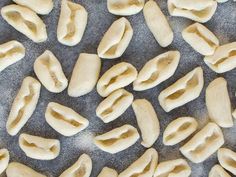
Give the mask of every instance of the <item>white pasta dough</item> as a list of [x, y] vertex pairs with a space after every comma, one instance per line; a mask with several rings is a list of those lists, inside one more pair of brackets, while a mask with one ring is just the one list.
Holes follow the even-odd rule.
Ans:
[[117, 174], [116, 170], [106, 167], [104, 167], [97, 177], [118, 177], [118, 172]]
[[209, 173], [209, 176], [207, 177], [231, 177], [221, 166], [217, 164], [218, 165], [214, 165], [211, 169]]
[[10, 158], [9, 151], [6, 149], [0, 149], [0, 175], [4, 172], [8, 165]]
[[236, 165], [235, 167], [236, 161], [236, 152], [233, 151], [227, 148], [221, 148], [218, 150], [217, 157], [218, 155], [218, 160], [221, 166], [230, 172], [234, 175], [236, 175]]

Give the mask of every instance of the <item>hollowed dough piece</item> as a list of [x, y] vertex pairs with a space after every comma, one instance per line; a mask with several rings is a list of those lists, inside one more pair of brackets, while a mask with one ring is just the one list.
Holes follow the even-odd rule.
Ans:
[[4, 172], [8, 165], [10, 157], [9, 152], [7, 149], [0, 149], [0, 175]]
[[106, 167], [104, 167], [97, 177], [118, 177], [118, 172], [117, 174], [116, 170]]
[[217, 164], [218, 165], [214, 165], [211, 169], [209, 173], [209, 176], [207, 177], [231, 177], [221, 166]]
[[217, 157], [218, 155], [218, 160], [221, 166], [233, 174], [236, 175], [236, 152], [233, 151], [229, 149], [225, 148], [221, 148], [218, 150]]

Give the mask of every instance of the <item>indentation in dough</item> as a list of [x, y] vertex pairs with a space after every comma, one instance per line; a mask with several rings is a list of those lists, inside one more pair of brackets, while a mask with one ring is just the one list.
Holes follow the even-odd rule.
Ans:
[[229, 52], [228, 56], [218, 59], [217, 62], [216, 62], [213, 64], [217, 67], [230, 57], [236, 57], [236, 50], [233, 50]]
[[166, 140], [167, 141], [168, 141], [172, 139], [179, 133], [189, 128], [192, 124], [193, 123], [187, 122], [185, 123], [178, 128], [174, 133], [172, 133], [165, 138]]
[[24, 52], [22, 48], [20, 47], [16, 47], [12, 46], [14, 47], [5, 52], [4, 53], [0, 52], [0, 60], [12, 57], [13, 56], [16, 54]]

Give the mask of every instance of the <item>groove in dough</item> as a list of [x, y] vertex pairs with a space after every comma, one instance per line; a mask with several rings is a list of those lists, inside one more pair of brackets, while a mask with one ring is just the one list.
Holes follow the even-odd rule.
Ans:
[[221, 166], [233, 174], [236, 175], [236, 152], [233, 151], [227, 148], [221, 148], [218, 150], [217, 157], [218, 155], [218, 160]]
[[207, 177], [231, 177], [220, 165], [216, 164], [217, 165], [214, 165], [211, 169], [209, 173], [209, 176]]
[[10, 158], [9, 151], [6, 149], [0, 149], [0, 175], [4, 172], [8, 165]]

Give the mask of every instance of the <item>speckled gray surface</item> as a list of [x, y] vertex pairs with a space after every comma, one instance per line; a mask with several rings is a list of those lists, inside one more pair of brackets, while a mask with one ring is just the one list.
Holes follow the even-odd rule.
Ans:
[[[19, 62], [9, 67], [0, 73], [0, 147], [10, 149], [11, 161], [17, 161], [25, 164], [50, 177], [57, 177], [67, 168], [75, 162], [82, 153], [86, 153], [90, 155], [93, 161], [93, 169], [91, 177], [97, 176], [103, 166], [112, 167], [120, 172], [124, 169], [142, 154], [146, 150], [140, 144], [140, 140], [133, 146], [117, 154], [113, 155], [103, 152], [94, 146], [92, 142], [92, 137], [96, 134], [100, 134], [123, 124], [129, 123], [137, 127], [135, 117], [131, 107], [119, 118], [108, 124], [103, 124], [101, 120], [95, 116], [95, 111], [96, 107], [102, 99], [98, 95], [95, 90], [87, 95], [79, 98], [72, 98], [68, 96], [66, 90], [59, 94], [53, 94], [42, 88], [39, 102], [35, 112], [21, 131], [22, 132], [38, 135], [49, 138], [58, 138], [61, 142], [61, 153], [56, 159], [49, 161], [41, 161], [31, 159], [25, 156], [18, 146], [18, 136], [11, 137], [7, 134], [5, 126], [11, 104], [19, 88], [24, 77], [29, 75], [34, 76], [33, 67], [34, 60], [46, 49], [50, 50], [57, 56], [61, 63], [67, 77], [70, 78], [73, 67], [80, 52], [95, 53], [98, 45], [104, 33], [113, 21], [119, 17], [108, 13], [106, 6], [106, 0], [75, 0], [85, 6], [89, 13], [89, 18], [87, 28], [81, 43], [74, 47], [66, 47], [57, 42], [56, 35], [56, 30], [60, 9], [60, 0], [54, 0], [54, 10], [47, 16], [41, 16], [46, 24], [49, 38], [46, 42], [38, 44], [34, 43], [11, 27], [0, 17], [0, 44], [13, 39], [18, 40], [24, 44], [26, 48], [26, 57]], [[174, 76], [160, 85], [150, 90], [142, 92], [133, 92], [131, 85], [126, 88], [134, 93], [135, 98], [146, 98], [153, 104], [159, 118], [161, 125], [161, 134], [158, 140], [154, 145], [159, 153], [159, 161], [169, 160], [182, 157], [178, 150], [180, 145], [171, 147], [167, 147], [162, 144], [162, 134], [164, 129], [170, 121], [180, 116], [194, 116], [202, 126], [208, 121], [204, 101], [205, 89], [209, 82], [218, 76], [222, 76], [226, 78], [228, 82], [228, 86], [233, 108], [236, 108], [236, 99], [234, 96], [236, 89], [236, 69], [224, 74], [218, 75], [209, 69], [204, 63], [201, 55], [197, 53], [182, 39], [181, 34], [182, 29], [193, 22], [184, 18], [170, 17], [167, 11], [166, 5], [166, 1], [157, 1], [163, 11], [167, 15], [175, 35], [174, 42], [167, 48], [161, 48], [157, 43], [148, 29], [144, 21], [142, 13], [128, 17], [134, 29], [134, 35], [129, 46], [121, 58], [114, 60], [103, 60], [102, 73], [115, 64], [121, 61], [126, 61], [131, 63], [140, 70], [144, 63], [155, 56], [171, 49], [178, 49], [181, 53], [181, 60], [177, 70]], [[162, 90], [198, 65], [202, 66], [204, 70], [205, 80], [205, 86], [199, 98], [169, 113], [165, 113], [157, 101], [157, 97]], [[64, 137], [60, 135], [55, 131], [45, 122], [44, 113], [47, 105], [51, 100], [65, 105], [72, 108], [89, 119], [90, 125], [86, 130], [72, 137]], [[219, 37], [221, 45], [236, 40], [236, 3], [231, 0], [229, 2], [218, 5], [217, 12], [210, 21], [205, 25]], [[207, 177], [210, 168], [218, 162], [215, 154], [203, 163], [199, 164], [194, 164], [190, 163], [192, 170], [191, 177]], [[224, 146], [236, 151], [236, 125], [229, 129], [224, 129], [225, 141], [226, 142]], [[8, 4], [13, 3], [9, 0], [0, 0], [0, 8]]]

